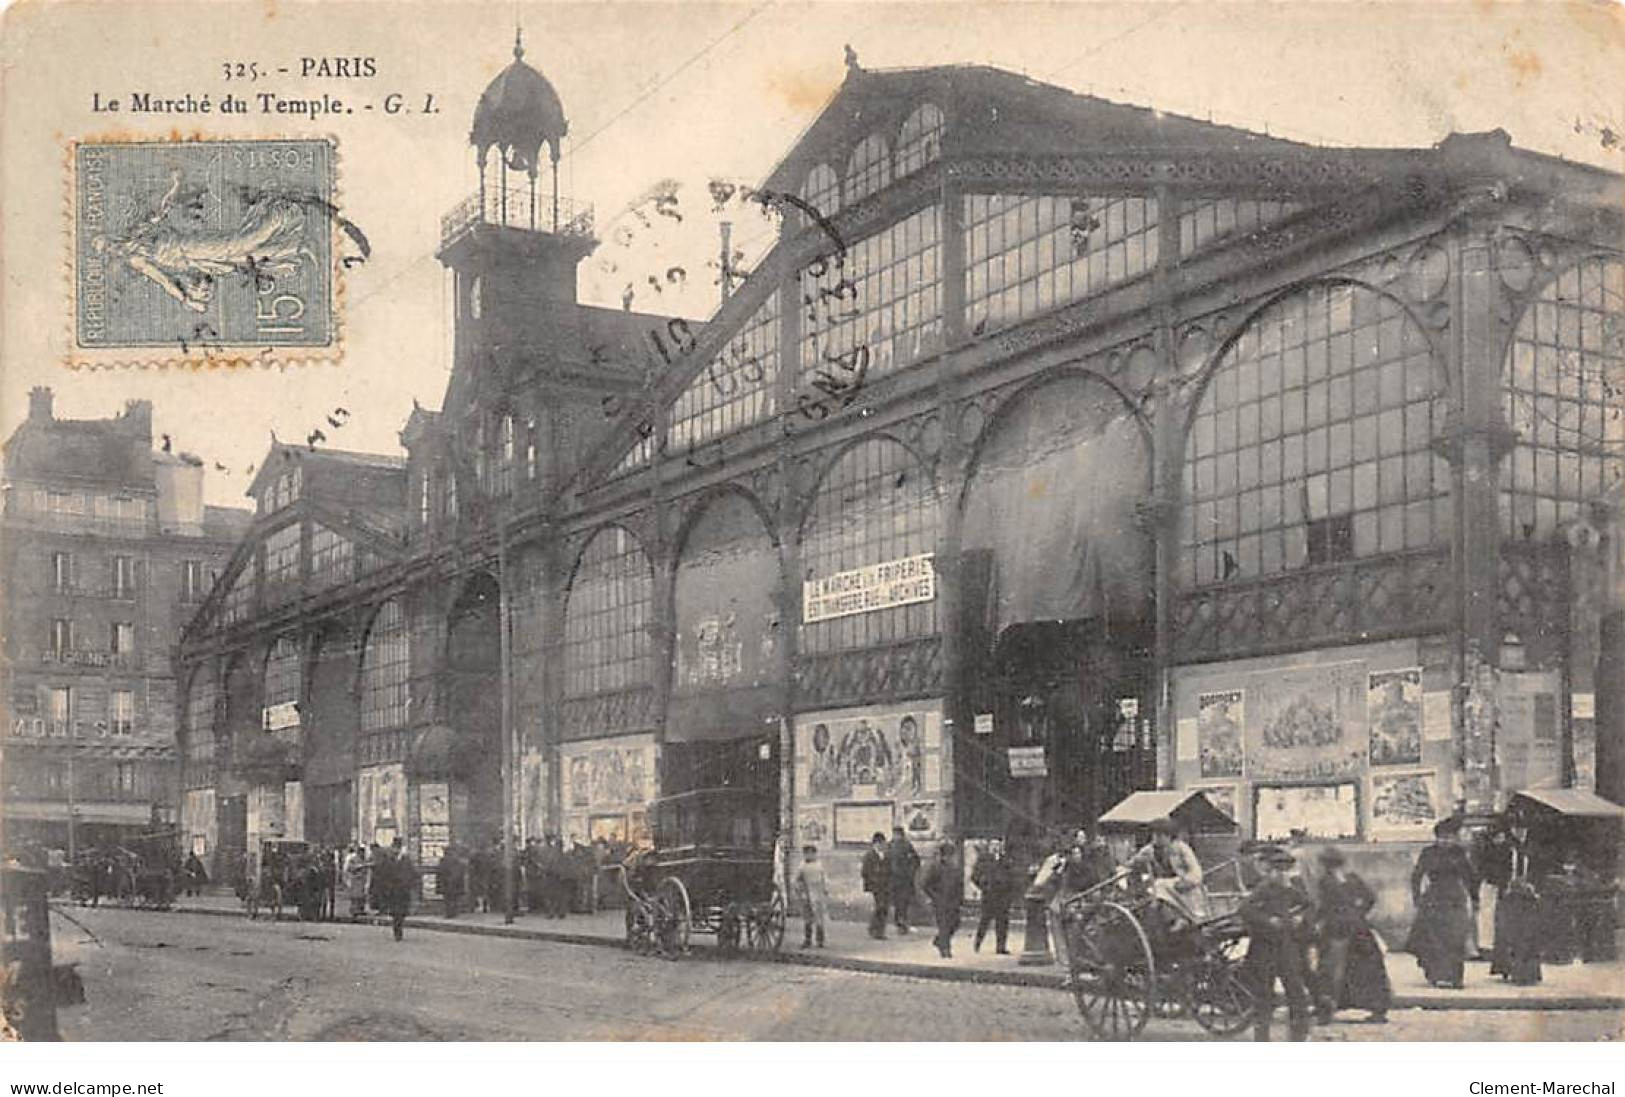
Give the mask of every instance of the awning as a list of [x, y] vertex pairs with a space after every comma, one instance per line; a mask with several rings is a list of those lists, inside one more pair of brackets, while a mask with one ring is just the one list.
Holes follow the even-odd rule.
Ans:
[[[98, 802], [79, 802], [74, 805], [73, 817], [80, 823], [135, 825], [149, 825], [152, 821], [152, 807], [150, 803]], [[67, 822], [69, 818], [68, 805], [61, 801], [6, 800], [3, 815], [9, 819], [22, 820]]]
[[1605, 819], [1625, 819], [1625, 808], [1611, 802], [1591, 792], [1579, 789], [1530, 789], [1516, 792], [1511, 796], [1508, 806], [1508, 812], [1514, 812], [1521, 801], [1549, 811], [1571, 817]]
[[1159, 820], [1168, 819], [1194, 832], [1233, 831], [1237, 825], [1230, 816], [1210, 802], [1202, 792], [1193, 790], [1136, 791], [1100, 817], [1099, 826], [1109, 829], [1129, 829], [1149, 825]]

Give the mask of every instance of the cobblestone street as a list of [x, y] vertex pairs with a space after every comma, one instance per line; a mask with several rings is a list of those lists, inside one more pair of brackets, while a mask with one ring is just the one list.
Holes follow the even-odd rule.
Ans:
[[[1071, 1000], [1053, 989], [988, 985], [716, 959], [704, 952], [680, 963], [640, 957], [613, 948], [412, 931], [397, 945], [384, 928], [75, 908], [67, 912], [90, 932], [56, 918], [58, 959], [78, 962], [89, 1004], [62, 1013], [63, 1036], [71, 1040], [464, 1040], [641, 1039], [675, 1040], [1083, 1040], [1085, 1031]], [[1387, 1027], [1345, 1023], [1316, 1030], [1316, 1040], [1595, 1040], [1617, 1036], [1618, 1018], [1612, 1011], [1400, 1010]], [[1144, 1037], [1153, 1040], [1206, 1039], [1194, 1024], [1153, 1020]]]

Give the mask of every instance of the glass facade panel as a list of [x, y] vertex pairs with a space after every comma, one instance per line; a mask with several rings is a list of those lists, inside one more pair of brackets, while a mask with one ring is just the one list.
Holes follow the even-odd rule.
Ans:
[[799, 369], [803, 389], [810, 387], [825, 372], [844, 382], [865, 358], [869, 376], [900, 368], [941, 347], [940, 207], [930, 206], [848, 247], [842, 263], [832, 258], [818, 261], [801, 272], [800, 285], [803, 315]]
[[312, 530], [311, 545], [312, 550], [311, 567], [312, 586], [318, 589], [349, 581], [355, 577], [355, 555], [353, 542], [325, 526], [315, 525]]
[[185, 758], [187, 785], [204, 784], [211, 779], [207, 769], [214, 759], [215, 745], [215, 719], [217, 688], [213, 676], [205, 668], [194, 672], [188, 691], [186, 705], [187, 736]]
[[[776, 390], [779, 367], [779, 338], [778, 295], [772, 293], [727, 345], [680, 395], [672, 407], [667, 446], [675, 450], [683, 450], [772, 417], [776, 409]], [[641, 445], [627, 456], [633, 460]]]
[[285, 601], [297, 595], [300, 582], [300, 555], [301, 525], [296, 522], [270, 533], [264, 540], [265, 562], [264, 584], [267, 603], [273, 604]]
[[1544, 537], [1554, 532], [1558, 524], [1585, 516], [1584, 505], [1625, 476], [1625, 262], [1597, 258], [1584, 261], [1561, 274], [1524, 313], [1517, 326], [1504, 373], [1503, 411], [1519, 442], [1502, 470], [1500, 508], [1506, 534], [1514, 538]]
[[1423, 548], [1448, 540], [1449, 465], [1429, 447], [1446, 414], [1445, 399], [1424, 339], [1405, 335], [1413, 323], [1392, 299], [1359, 287], [1313, 286], [1270, 306], [1234, 341], [1211, 376], [1192, 425], [1187, 454], [1183, 579], [1193, 585], [1269, 574], [1308, 563], [1309, 523], [1348, 519], [1355, 555]]
[[862, 140], [854, 150], [847, 167], [845, 189], [845, 204], [850, 205], [882, 189], [891, 182], [891, 159], [885, 138], [878, 134], [872, 134]]
[[[832, 464], [820, 484], [802, 541], [803, 566], [808, 579], [823, 579], [844, 571], [936, 551], [939, 529], [939, 510], [930, 476], [902, 444], [887, 438], [872, 438], [856, 444]], [[935, 601], [854, 614], [801, 626], [801, 651], [814, 654], [872, 646], [936, 634], [938, 627]]]
[[941, 109], [927, 102], [918, 107], [906, 120], [901, 130], [897, 151], [897, 176], [901, 178], [938, 159], [941, 154], [941, 143], [944, 126], [944, 117]]
[[1190, 202], [1182, 210], [1179, 218], [1181, 254], [1188, 255], [1210, 244], [1230, 236], [1249, 232], [1289, 218], [1305, 208], [1299, 204], [1280, 202], [1266, 202], [1225, 198]]
[[821, 163], [810, 170], [802, 186], [800, 197], [827, 218], [837, 212], [842, 207], [840, 178], [834, 168], [827, 164]]
[[966, 266], [965, 291], [968, 321], [973, 333], [997, 329], [1082, 298], [1149, 271], [1156, 262], [1158, 246], [1156, 201], [1142, 197], [1094, 198], [1006, 195], [967, 195], [964, 200]]
[[648, 558], [633, 535], [622, 527], [609, 527], [598, 532], [584, 550], [568, 595], [565, 617], [564, 674], [566, 696], [583, 696], [647, 685], [651, 683], [653, 573]]
[[268, 654], [265, 669], [265, 692], [263, 705], [267, 708], [300, 700], [302, 681], [300, 648], [296, 637], [291, 634], [284, 634], [275, 640]]
[[408, 722], [410, 707], [410, 640], [405, 614], [400, 599], [396, 598], [385, 602], [379, 609], [368, 631], [363, 650], [360, 673], [361, 699], [361, 729], [366, 732], [402, 727]]

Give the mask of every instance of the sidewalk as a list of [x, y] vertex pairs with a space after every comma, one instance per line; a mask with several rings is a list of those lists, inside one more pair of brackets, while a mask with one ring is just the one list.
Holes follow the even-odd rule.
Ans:
[[[1009, 956], [996, 956], [991, 935], [979, 953], [971, 951], [971, 927], [963, 928], [955, 940], [952, 958], [939, 957], [931, 942], [933, 928], [924, 924], [905, 936], [892, 930], [884, 941], [869, 938], [865, 922], [831, 921], [825, 949], [800, 949], [802, 921], [791, 917], [777, 961], [819, 967], [939, 979], [1060, 988], [1062, 973], [1058, 965], [1026, 966], [1018, 964], [1024, 927], [1012, 924]], [[1429, 987], [1412, 955], [1390, 952], [1387, 961], [1396, 1009], [1625, 1009], [1625, 964], [1617, 962], [1544, 967], [1542, 984], [1519, 988], [1489, 975], [1487, 963], [1468, 963], [1463, 991]], [[452, 920], [425, 911], [406, 919], [409, 929], [589, 945], [623, 947], [625, 934], [623, 911], [609, 910], [591, 914], [573, 914], [559, 921], [521, 914], [510, 926], [500, 913], [464, 914]], [[178, 899], [176, 909], [186, 913], [246, 917], [244, 907], [229, 893]], [[712, 938], [696, 935], [689, 942], [696, 952], [709, 952], [715, 948]]]

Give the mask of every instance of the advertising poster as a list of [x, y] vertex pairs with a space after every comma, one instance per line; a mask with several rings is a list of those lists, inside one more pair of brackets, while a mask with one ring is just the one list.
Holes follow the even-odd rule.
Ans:
[[891, 707], [802, 716], [796, 722], [797, 797], [804, 800], [830, 802], [861, 796], [866, 799], [894, 798], [898, 799], [923, 798], [942, 790], [940, 720], [940, 709], [936, 707]]
[[1366, 738], [1367, 678], [1363, 662], [1330, 665], [1291, 667], [1252, 679], [1248, 701], [1247, 744], [1248, 775], [1257, 780], [1316, 781], [1355, 776], [1363, 769], [1368, 749]]
[[1255, 836], [1259, 840], [1284, 841], [1292, 839], [1327, 840], [1358, 837], [1358, 805], [1356, 787], [1352, 781], [1334, 784], [1286, 786], [1258, 786], [1255, 790], [1254, 820]]
[[1367, 705], [1370, 761], [1373, 766], [1414, 765], [1421, 761], [1423, 714], [1422, 670], [1418, 667], [1371, 672], [1368, 676]]
[[[617, 819], [614, 828], [621, 841], [636, 830], [629, 816], [634, 811], [641, 812], [655, 795], [656, 749], [651, 736], [637, 736], [570, 744], [563, 748], [562, 767], [564, 780], [563, 801], [566, 809], [565, 836], [587, 841], [593, 831], [607, 832], [609, 817]], [[538, 782], [541, 770], [539, 755], [537, 761]]]
[[907, 802], [903, 804], [899, 819], [907, 837], [912, 840], [931, 839], [938, 837], [938, 804], [935, 800]]
[[1196, 730], [1201, 776], [1206, 777], [1240, 777], [1243, 770], [1243, 731], [1245, 724], [1245, 690], [1229, 690], [1203, 693], [1198, 696], [1198, 714], [1196, 720]]
[[868, 845], [874, 833], [889, 835], [894, 824], [893, 805], [890, 801], [874, 803], [847, 803], [834, 805], [834, 839], [836, 843], [846, 845]]
[[813, 844], [825, 849], [832, 843], [834, 826], [832, 805], [827, 804], [797, 805], [796, 816], [796, 830], [798, 842], [803, 845]]
[[1428, 837], [1438, 816], [1437, 772], [1429, 770], [1420, 772], [1374, 774], [1372, 778], [1372, 805], [1371, 814], [1373, 837], [1419, 839]]

